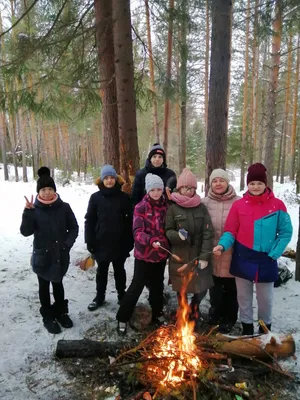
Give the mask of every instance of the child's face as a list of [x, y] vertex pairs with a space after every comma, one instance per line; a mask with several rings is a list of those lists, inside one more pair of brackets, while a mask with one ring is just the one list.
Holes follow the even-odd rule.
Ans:
[[105, 187], [110, 188], [114, 187], [116, 183], [116, 181], [115, 177], [111, 176], [107, 176], [103, 179], [103, 183]]
[[47, 201], [52, 200], [55, 194], [55, 192], [53, 188], [51, 187], [46, 187], [39, 190], [39, 195], [42, 199]]
[[161, 167], [163, 163], [163, 156], [159, 154], [154, 154], [151, 158], [150, 160], [152, 165], [155, 167]]
[[227, 191], [228, 187], [228, 185], [227, 181], [222, 178], [217, 178], [219, 177], [215, 178], [214, 178], [211, 183], [211, 187], [212, 191], [216, 194], [223, 194]]
[[152, 198], [154, 200], [159, 200], [162, 195], [163, 191], [163, 190], [159, 188], [155, 188], [151, 190], [150, 190], [148, 194], [149, 194], [150, 198]]
[[180, 188], [179, 193], [184, 196], [189, 197], [190, 197], [190, 198], [194, 196], [196, 191], [195, 188], [191, 187], [184, 186]]
[[251, 195], [258, 196], [264, 193], [266, 187], [265, 183], [258, 181], [253, 181], [248, 183], [248, 189]]

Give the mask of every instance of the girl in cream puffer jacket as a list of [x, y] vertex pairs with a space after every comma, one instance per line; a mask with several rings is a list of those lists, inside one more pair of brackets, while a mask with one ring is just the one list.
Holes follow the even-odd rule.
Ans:
[[[220, 331], [227, 333], [231, 330], [237, 319], [238, 306], [235, 279], [229, 272], [232, 258], [232, 249], [229, 249], [218, 258], [212, 257], [214, 287], [210, 289], [210, 299], [211, 305], [209, 318], [212, 325], [216, 324], [220, 324]], [[202, 201], [206, 206], [211, 217], [214, 230], [214, 245], [216, 245], [223, 233], [226, 220], [233, 203], [240, 198], [236, 193], [234, 189], [229, 183], [229, 177], [227, 172], [222, 169], [215, 169], [212, 173], [209, 180], [210, 186], [208, 194]]]

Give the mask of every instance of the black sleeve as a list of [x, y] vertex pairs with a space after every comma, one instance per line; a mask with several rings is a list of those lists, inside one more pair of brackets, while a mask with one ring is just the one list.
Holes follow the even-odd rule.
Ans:
[[85, 243], [93, 243], [95, 240], [95, 228], [97, 220], [97, 206], [92, 195], [90, 198], [86, 215], [85, 216]]
[[73, 246], [78, 236], [79, 229], [77, 221], [75, 216], [69, 204], [67, 204], [67, 228], [68, 232], [66, 240], [65, 239], [65, 243], [70, 249]]
[[131, 197], [133, 206], [134, 206], [140, 202], [143, 199], [145, 191], [144, 185], [143, 176], [142, 174], [138, 172], [135, 177], [132, 189], [132, 192]]
[[126, 195], [124, 211], [125, 215], [124, 216], [125, 238], [126, 246], [126, 252], [130, 252], [133, 248], [134, 244], [133, 231], [132, 227], [133, 223], [133, 210], [132, 201], [128, 195]]
[[35, 226], [35, 210], [33, 209], [27, 209], [25, 208], [23, 212], [21, 225], [20, 227], [20, 231], [23, 236], [27, 237], [33, 234], [34, 234]]
[[175, 189], [177, 184], [177, 180], [175, 172], [171, 171], [174, 173], [168, 178], [166, 185], [166, 187], [168, 187], [171, 191], [171, 192]]

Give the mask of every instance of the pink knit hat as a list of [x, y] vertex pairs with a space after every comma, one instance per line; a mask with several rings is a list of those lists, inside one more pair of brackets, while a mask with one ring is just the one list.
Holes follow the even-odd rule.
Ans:
[[177, 181], [177, 185], [176, 188], [179, 189], [184, 186], [189, 187], [193, 187], [193, 188], [197, 189], [197, 180], [195, 175], [193, 174], [189, 168], [185, 168], [179, 177]]

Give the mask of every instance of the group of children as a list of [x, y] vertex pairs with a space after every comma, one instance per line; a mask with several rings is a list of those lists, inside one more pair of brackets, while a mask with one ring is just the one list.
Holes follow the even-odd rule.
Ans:
[[[131, 197], [122, 191], [123, 180], [110, 164], [102, 167], [100, 176], [96, 182], [100, 190], [91, 196], [85, 218], [85, 241], [90, 252], [97, 261], [96, 296], [87, 307], [91, 312], [104, 305], [109, 265], [113, 265], [115, 282], [120, 306], [116, 316], [118, 333], [124, 334], [138, 300], [145, 286], [149, 289], [149, 302], [152, 309], [152, 324], [159, 325], [163, 309], [164, 272], [170, 250], [176, 257], [169, 257], [169, 281], [177, 295], [180, 303], [184, 278], [189, 273], [189, 281], [185, 292], [193, 294], [190, 305], [190, 318], [197, 321], [200, 303], [209, 289], [211, 305], [208, 318], [212, 325], [218, 324], [221, 332], [230, 332], [237, 319], [239, 309], [244, 334], [253, 334], [253, 286], [255, 282], [258, 305], [258, 318], [263, 320], [271, 329], [273, 283], [277, 278], [277, 261], [293, 234], [290, 218], [282, 201], [276, 198], [267, 186], [266, 168], [258, 163], [249, 167], [247, 178], [248, 190], [242, 199], [238, 197], [230, 183], [228, 173], [222, 169], [213, 170], [209, 180], [210, 188], [207, 198], [201, 199], [197, 192], [197, 179], [189, 169], [184, 169], [177, 181], [175, 173], [167, 168], [165, 152], [157, 142], [150, 150], [145, 167], [136, 174]], [[69, 252], [78, 234], [78, 225], [70, 206], [59, 198], [48, 168], [43, 167], [38, 171], [37, 194], [35, 202], [26, 200], [20, 232], [25, 236], [34, 235], [32, 266], [38, 276], [41, 311], [46, 329], [51, 333], [61, 332], [60, 325], [67, 328], [73, 325], [68, 315], [68, 302], [64, 297], [63, 278], [69, 265]], [[124, 263], [134, 245], [134, 271], [132, 281], [127, 290]], [[51, 305], [49, 287], [51, 281], [55, 303]]]

